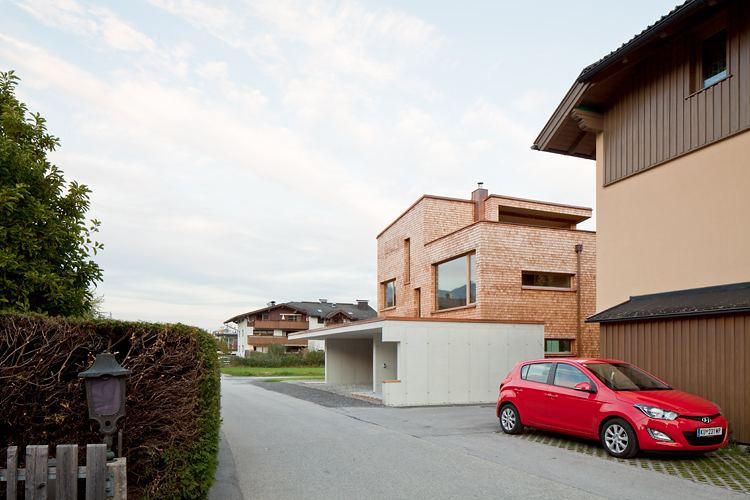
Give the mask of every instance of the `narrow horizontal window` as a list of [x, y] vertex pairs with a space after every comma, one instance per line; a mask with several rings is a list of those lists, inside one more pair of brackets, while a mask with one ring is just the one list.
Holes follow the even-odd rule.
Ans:
[[571, 275], [522, 272], [522, 286], [544, 287], [557, 288], [571, 288]]
[[568, 353], [572, 352], [571, 350], [572, 340], [545, 340], [545, 353]]

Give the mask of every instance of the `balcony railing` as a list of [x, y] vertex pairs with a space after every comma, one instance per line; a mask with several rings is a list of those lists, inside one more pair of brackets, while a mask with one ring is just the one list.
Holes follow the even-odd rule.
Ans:
[[255, 329], [272, 329], [295, 330], [305, 330], [309, 329], [309, 321], [298, 321], [276, 320], [254, 320], [249, 322], [249, 325]]

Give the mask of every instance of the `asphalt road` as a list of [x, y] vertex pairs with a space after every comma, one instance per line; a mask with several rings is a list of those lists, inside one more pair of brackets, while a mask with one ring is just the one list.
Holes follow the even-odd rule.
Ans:
[[290, 389], [276, 385], [262, 386], [248, 379], [222, 376], [222, 438], [217, 485], [211, 491], [210, 500], [337, 499], [423, 499], [489, 498], [588, 499], [601, 498], [624, 499], [649, 499], [735, 498], [749, 500], [746, 495], [507, 436], [500, 433], [493, 407], [477, 406], [394, 408], [372, 405], [347, 406], [348, 398], [324, 400], [314, 388]]

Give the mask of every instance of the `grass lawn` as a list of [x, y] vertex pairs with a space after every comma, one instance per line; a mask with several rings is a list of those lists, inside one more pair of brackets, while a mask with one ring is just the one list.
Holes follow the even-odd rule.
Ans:
[[238, 376], [287, 377], [291, 376], [296, 377], [324, 377], [324, 367], [283, 367], [275, 368], [239, 366], [239, 367], [226, 367], [221, 367], [221, 373], [229, 375]]

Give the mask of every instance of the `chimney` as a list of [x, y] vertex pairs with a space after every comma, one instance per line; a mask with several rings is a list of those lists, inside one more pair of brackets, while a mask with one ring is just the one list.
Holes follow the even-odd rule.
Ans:
[[368, 308], [368, 300], [362, 300], [358, 299], [356, 300], [358, 309], [359, 309], [363, 310]]
[[276, 305], [276, 301], [269, 301], [267, 304], [268, 307], [272, 307]]
[[320, 303], [323, 304], [327, 303], [328, 302], [327, 299], [319, 299]]
[[483, 182], [479, 182], [476, 190], [472, 192], [472, 200], [475, 204], [474, 211], [474, 218], [475, 222], [485, 220], [485, 206], [484, 208], [486, 198], [488, 198], [488, 190], [483, 188]]

